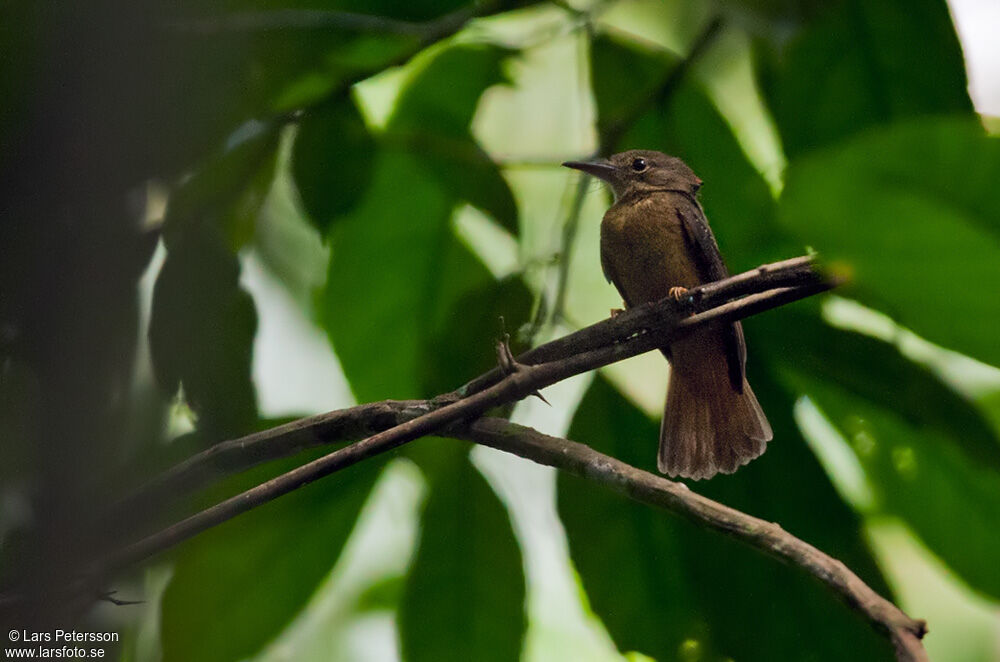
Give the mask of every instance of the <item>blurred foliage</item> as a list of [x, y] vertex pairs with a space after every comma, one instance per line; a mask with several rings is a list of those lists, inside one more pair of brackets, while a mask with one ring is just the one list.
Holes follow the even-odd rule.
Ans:
[[[823, 595], [825, 589], [711, 532], [615, 494], [596, 490], [579, 478], [559, 476], [559, 513], [566, 527], [571, 553], [595, 612], [601, 615], [620, 650], [635, 650], [658, 659], [678, 659], [685, 641], [695, 641], [705, 659], [837, 659], [885, 659], [888, 647], [863, 621]], [[782, 527], [838, 557], [878, 590], [887, 591], [860, 535], [859, 519], [839, 500], [815, 459], [810, 457], [790, 418], [789, 396], [757, 373], [756, 391], [774, 429], [777, 447], [730, 478], [708, 484], [699, 491], [726, 504], [781, 523]], [[654, 449], [659, 427], [604, 382], [597, 380], [579, 406], [568, 436], [647, 471], [655, 472]], [[808, 492], [808, 502], [788, 497]]]
[[[357, 401], [430, 397], [455, 388], [495, 364], [494, 340], [531, 322], [538, 337], [559, 333], [543, 297], [594, 282], [599, 264], [568, 264], [599, 217], [573, 219], [575, 176], [557, 166], [595, 146], [658, 149], [682, 157], [705, 182], [702, 201], [732, 272], [815, 249], [846, 284], [839, 292], [978, 366], [938, 349], [933, 369], [885, 339], [830, 326], [813, 300], [747, 320], [748, 375], [776, 433], [768, 453], [736, 474], [697, 485], [698, 492], [772, 521], [840, 559], [882, 594], [893, 595], [882, 574], [893, 558], [868, 546], [865, 522], [897, 518], [969, 589], [1000, 601], [994, 524], [1000, 515], [999, 365], [1000, 296], [1000, 141], [985, 134], [969, 100], [960, 46], [944, 0], [755, 0], [639, 2], [642, 21], [684, 16], [693, 31], [721, 16], [723, 28], [705, 43], [705, 66], [685, 68], [685, 51], [621, 28], [612, 15], [631, 10], [625, 0], [563, 3], [442, 0], [244, 0], [60, 3], [17, 1], [0, 4], [0, 200], [0, 582], [46, 595], [86, 565], [100, 508], [177, 455], [268, 426], [253, 356], [264, 308], [246, 260], [259, 258], [294, 302], [296, 316], [321, 328]], [[572, 478], [558, 478], [558, 511], [583, 595], [619, 650], [665, 660], [887, 659], [888, 644], [814, 581], [717, 535]], [[173, 574], [160, 604], [150, 606], [164, 660], [236, 660], [257, 657], [307, 617], [356, 526], [385, 461], [370, 460], [208, 531], [165, 556]], [[428, 481], [416, 550], [405, 578], [373, 579], [349, 610], [396, 615], [399, 653], [406, 660], [518, 659], [533, 648], [529, 539], [518, 522], [458, 442], [428, 438], [405, 449]], [[573, 414], [568, 436], [652, 471], [658, 425], [611, 382], [597, 378]], [[524, 134], [589, 122], [593, 132], [568, 143], [562, 134], [522, 155], [506, 146], [525, 143], [482, 126], [480, 109], [501, 98], [508, 104], [544, 77], [579, 78], [579, 117], [565, 117], [567, 105], [534, 100]], [[192, 508], [216, 502], [305, 461], [298, 457], [255, 468], [178, 505]], [[805, 439], [791, 413], [805, 395], [833, 427], [830, 440]], [[826, 455], [850, 457], [872, 498], [863, 503], [844, 495], [842, 471]], [[36, 629], [88, 617], [55, 599], [42, 605]], [[535, 229], [539, 197], [562, 199], [564, 216]], [[781, 188], [761, 175], [763, 144], [784, 167]], [[191, 411], [195, 433], [175, 438], [184, 410]], [[773, 127], [773, 136], [748, 136], [739, 126]], [[553, 62], [552, 52], [577, 53], [577, 61]], [[149, 513], [147, 527], [162, 526], [163, 513]]]
[[525, 624], [524, 616], [525, 582], [519, 551], [506, 511], [481, 474], [468, 462], [466, 448], [438, 444], [442, 457], [438, 457], [430, 474], [430, 493], [424, 511], [425, 523], [400, 604], [399, 623], [403, 659], [430, 662], [445, 659], [473, 659], [494, 662], [519, 659]]
[[[241, 659], [254, 653], [279, 633], [292, 619], [331, 570], [331, 559], [336, 559], [352, 531], [359, 514], [385, 462], [377, 460], [348, 470], [336, 481], [319, 481], [204, 533], [175, 554], [172, 577], [162, 602], [163, 659], [183, 661]], [[203, 507], [260, 483], [319, 455], [312, 451], [307, 458], [297, 457], [255, 469], [211, 489], [202, 502]]]

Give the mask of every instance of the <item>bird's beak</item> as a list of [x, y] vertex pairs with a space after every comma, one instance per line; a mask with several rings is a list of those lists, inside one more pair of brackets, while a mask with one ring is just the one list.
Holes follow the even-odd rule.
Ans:
[[616, 169], [607, 159], [598, 159], [596, 160], [583, 162], [575, 161], [569, 161], [562, 164], [565, 167], [576, 169], [606, 181], [610, 181]]

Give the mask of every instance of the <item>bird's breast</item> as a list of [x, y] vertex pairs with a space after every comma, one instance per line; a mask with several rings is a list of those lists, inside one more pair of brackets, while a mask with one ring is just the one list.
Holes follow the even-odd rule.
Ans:
[[606, 272], [615, 282], [625, 300], [632, 306], [665, 298], [671, 288], [677, 286], [690, 288], [699, 285], [700, 281], [693, 258], [689, 251], [682, 223], [677, 213], [678, 207], [672, 195], [659, 195], [614, 205], [605, 215], [601, 228], [601, 253]]

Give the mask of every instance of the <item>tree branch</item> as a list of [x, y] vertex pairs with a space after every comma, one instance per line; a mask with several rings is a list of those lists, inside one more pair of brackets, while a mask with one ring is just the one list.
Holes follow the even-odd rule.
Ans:
[[[496, 384], [505, 376], [497, 367], [453, 391], [429, 401], [387, 401], [367, 404], [300, 419], [277, 427], [219, 443], [191, 457], [154, 478], [113, 508], [107, 520], [121, 524], [137, 516], [148, 519], [150, 510], [162, 501], [201, 489], [221, 476], [242, 471], [267, 461], [287, 457], [306, 449], [339, 441], [354, 441], [368, 437]], [[527, 351], [516, 357], [516, 363], [527, 366], [562, 360], [577, 354], [612, 345], [641, 333], [654, 333], [664, 324], [680, 320], [687, 324], [699, 324], [712, 318], [681, 318], [689, 312], [687, 305], [707, 316], [709, 310], [745, 295], [772, 292], [762, 301], [737, 302], [754, 314], [761, 305], [777, 305], [832, 287], [814, 270], [812, 257], [804, 256], [765, 265], [723, 280], [693, 288], [688, 293], [689, 304], [680, 304], [670, 299], [634, 308]], [[399, 417], [401, 408], [406, 416]]]
[[[693, 290], [685, 303], [668, 298], [637, 308], [578, 332], [523, 355], [530, 362], [552, 345], [561, 356], [542, 363], [520, 365], [518, 370], [505, 376], [494, 370], [453, 393], [430, 400], [427, 412], [306, 464], [208, 508], [109, 555], [95, 566], [92, 573], [100, 578], [175, 545], [203, 531], [320, 478], [428, 434], [442, 431], [456, 422], [473, 420], [495, 406], [519, 400], [535, 391], [562, 380], [669, 344], [706, 324], [731, 322], [834, 287], [811, 268], [803, 274], [801, 259], [761, 267], [752, 275], [744, 274]], [[727, 293], [763, 289], [738, 300], [729, 302]], [[797, 280], [800, 284], [787, 287], [773, 287], [782, 277]], [[691, 307], [711, 308], [691, 315]], [[189, 475], [191, 465], [179, 475]]]
[[908, 662], [926, 662], [928, 658], [920, 640], [927, 632], [926, 622], [909, 617], [895, 605], [878, 594], [842, 563], [782, 529], [780, 525], [756, 518], [692, 492], [686, 485], [640, 470], [579, 443], [546, 435], [535, 430], [500, 419], [487, 417], [448, 431], [450, 436], [498, 449], [600, 484], [640, 502], [673, 512], [699, 525], [719, 531], [772, 557], [801, 568], [828, 587], [851, 608], [861, 613], [877, 631], [889, 637], [895, 647], [898, 660]]
[[513, 373], [503, 375], [498, 369], [482, 375], [456, 391], [428, 401], [390, 401], [369, 404], [312, 417], [212, 447], [164, 473], [128, 504], [134, 506], [147, 497], [198, 488], [221, 473], [236, 471], [313, 446], [364, 436], [364, 439], [304, 465], [202, 511], [107, 556], [94, 567], [89, 581], [99, 581], [120, 569], [173, 546], [208, 528], [313, 481], [432, 432], [497, 448], [604, 485], [637, 500], [674, 512], [704, 526], [718, 530], [816, 577], [893, 642], [899, 660], [918, 662], [928, 660], [920, 640], [927, 630], [925, 622], [912, 619], [876, 593], [842, 563], [772, 524], [695, 494], [682, 484], [645, 472], [572, 441], [551, 437], [501, 419], [481, 417], [490, 407], [519, 400], [534, 391], [568, 377], [663, 346], [707, 324], [727, 323], [834, 287], [814, 270], [811, 258], [805, 257], [775, 263], [691, 290], [686, 300], [678, 303], [669, 298], [628, 311], [522, 354]]

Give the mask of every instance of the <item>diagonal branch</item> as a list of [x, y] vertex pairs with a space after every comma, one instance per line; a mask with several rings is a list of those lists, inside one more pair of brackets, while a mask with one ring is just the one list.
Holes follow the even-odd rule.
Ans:
[[492, 447], [600, 484], [638, 501], [673, 512], [697, 524], [724, 533], [776, 559], [801, 568], [828, 587], [851, 608], [863, 615], [876, 630], [889, 637], [895, 647], [898, 660], [908, 662], [926, 662], [928, 658], [920, 640], [927, 632], [926, 622], [909, 617], [894, 604], [874, 591], [844, 564], [782, 529], [778, 524], [759, 519], [692, 492], [687, 486], [638, 469], [579, 443], [546, 435], [534, 430], [502, 419], [486, 417], [450, 431], [449, 436]]
[[[444, 405], [492, 386], [505, 376], [498, 368], [494, 368], [454, 391], [429, 401], [387, 401], [367, 404], [308, 417], [239, 438], [221, 442], [191, 457], [154, 478], [116, 506], [107, 519], [116, 523], [119, 531], [132, 513], [146, 519], [158, 503], [201, 489], [221, 476], [239, 472], [265, 462], [293, 455], [302, 450], [339, 441], [355, 441], [378, 433]], [[667, 314], [676, 314], [677, 304], [670, 299], [653, 304], [637, 307], [526, 351], [515, 359], [519, 365], [533, 365], [565, 359], [576, 354], [610, 345], [647, 331], [654, 332]], [[803, 256], [766, 265], [689, 291], [689, 297], [696, 310], [706, 310], [745, 295], [790, 288], [797, 294], [807, 294], [793, 289], [804, 287], [823, 289], [830, 287], [814, 269], [812, 257]], [[399, 419], [400, 408], [406, 415]]]
[[[92, 569], [99, 578], [174, 546], [207, 529], [320, 478], [397, 447], [425, 435], [445, 430], [452, 424], [475, 419], [493, 407], [522, 399], [535, 391], [572, 376], [664, 346], [707, 324], [731, 322], [830, 289], [833, 285], [809, 267], [809, 257], [771, 265], [693, 290], [688, 302], [679, 303], [670, 298], [636, 308], [557, 341], [537, 348], [519, 359], [520, 369], [503, 377], [496, 369], [453, 393], [431, 400], [427, 412], [306, 464], [208, 508], [113, 553]], [[734, 292], [755, 292], [741, 299], [729, 301]], [[798, 282], [788, 287], [774, 287], [778, 282]], [[705, 310], [691, 315], [689, 306]], [[195, 459], [181, 475], [200, 463]], [[542, 358], [548, 352], [560, 358]], [[286, 430], [297, 436], [298, 427]]]
[[912, 619], [874, 591], [844, 565], [777, 526], [692, 493], [685, 485], [639, 470], [578, 443], [549, 436], [502, 419], [480, 417], [491, 407], [521, 399], [535, 390], [569, 377], [661, 346], [705, 325], [734, 321], [831, 288], [833, 284], [823, 279], [813, 268], [811, 258], [803, 257], [776, 263], [692, 290], [686, 301], [679, 303], [669, 299], [631, 310], [534, 349], [518, 357], [517, 369], [506, 375], [494, 370], [477, 378], [456, 391], [428, 401], [390, 401], [374, 403], [304, 419], [251, 436], [222, 443], [195, 456], [159, 477], [141, 496], [197, 488], [221, 472], [235, 471], [309, 447], [359, 437], [365, 438], [224, 501], [115, 552], [96, 564], [84, 582], [95, 583], [123, 568], [177, 544], [206, 529], [319, 478], [433, 432], [493, 447], [577, 475], [731, 536], [771, 556], [805, 570], [834, 591], [837, 596], [893, 642], [899, 661], [922, 662], [928, 659], [920, 640], [926, 632], [926, 623]]

